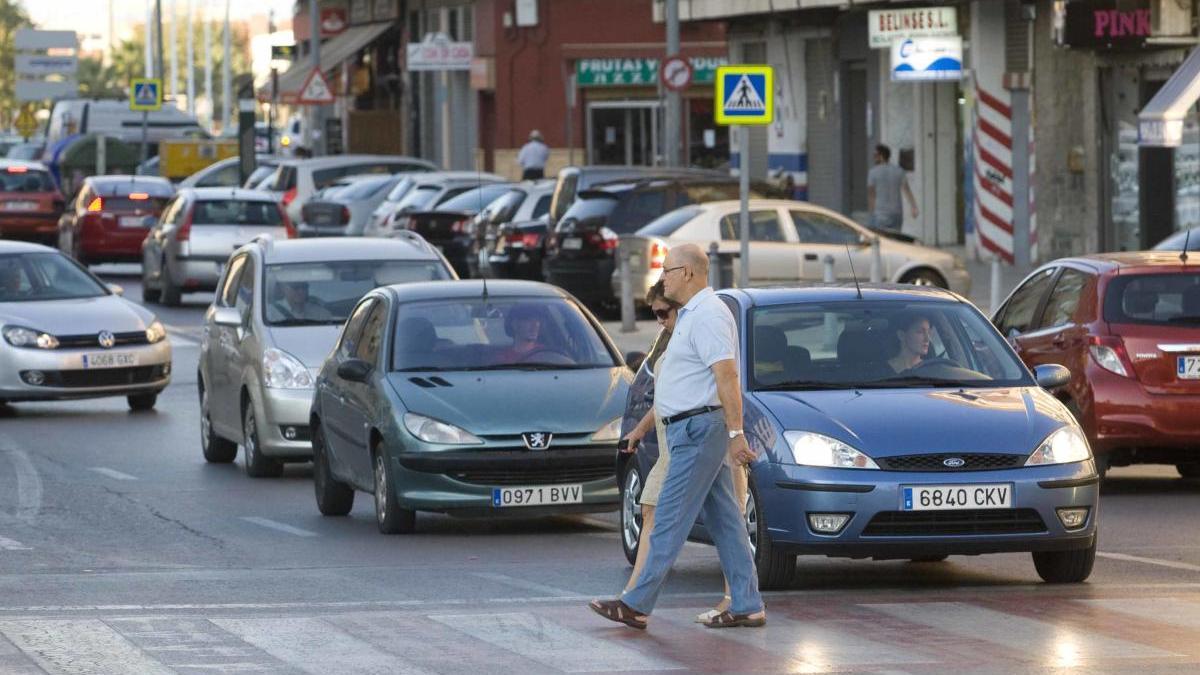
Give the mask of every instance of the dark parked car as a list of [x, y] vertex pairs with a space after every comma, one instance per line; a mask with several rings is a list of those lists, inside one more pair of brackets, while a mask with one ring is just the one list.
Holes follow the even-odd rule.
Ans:
[[481, 276], [537, 280], [542, 281], [542, 265], [550, 205], [555, 181], [545, 181], [525, 182], [513, 187], [509, 193], [496, 200], [481, 212], [472, 222], [477, 250], [477, 265], [481, 271]]
[[490, 183], [469, 189], [439, 204], [432, 210], [410, 212], [403, 220], [406, 229], [416, 232], [442, 251], [461, 278], [468, 278], [477, 273], [477, 266], [473, 266], [471, 258], [477, 255], [474, 243], [474, 236], [470, 226], [475, 216], [493, 201], [507, 194], [514, 186], [509, 183]]
[[617, 264], [617, 252], [620, 236], [631, 234], [659, 216], [684, 205], [737, 198], [739, 190], [737, 181], [727, 176], [721, 178], [677, 177], [648, 178], [604, 184], [578, 193], [572, 205], [554, 225], [546, 247], [544, 270], [546, 281], [564, 288], [585, 302], [595, 306], [610, 305], [616, 301], [610, 280]]
[[656, 178], [676, 177], [683, 178], [705, 178], [724, 181], [730, 177], [727, 173], [717, 171], [687, 168], [672, 168], [637, 166], [589, 165], [587, 166], [570, 166], [562, 168], [556, 177], [550, 209], [550, 224], [552, 229], [573, 204], [579, 193], [596, 187], [602, 184]]

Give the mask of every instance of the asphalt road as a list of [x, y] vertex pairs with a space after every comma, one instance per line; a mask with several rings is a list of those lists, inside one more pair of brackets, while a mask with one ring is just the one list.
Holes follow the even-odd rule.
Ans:
[[[155, 308], [172, 335], [176, 376], [152, 413], [130, 413], [123, 399], [16, 405], [0, 409], [0, 673], [310, 672], [538, 672], [689, 671], [1034, 672], [1078, 669], [1093, 672], [1197, 672], [1200, 654], [1200, 482], [1183, 481], [1168, 467], [1115, 469], [1103, 492], [1099, 559], [1089, 583], [1069, 586], [1041, 585], [1028, 555], [958, 557], [932, 564], [803, 558], [794, 589], [766, 594], [771, 621], [765, 630], [707, 631], [690, 619], [718, 599], [722, 579], [714, 549], [696, 543], [686, 546], [647, 633], [605, 623], [584, 608], [587, 598], [614, 596], [630, 572], [620, 551], [615, 514], [540, 519], [468, 520], [421, 514], [416, 535], [385, 537], [376, 531], [370, 496], [360, 494], [349, 518], [323, 518], [315, 509], [309, 465], [290, 465], [280, 480], [250, 480], [240, 465], [206, 465], [200, 453], [195, 382], [199, 322], [209, 297], [194, 294], [178, 309]], [[141, 298], [137, 278], [121, 268], [100, 269], [131, 298]], [[638, 348], [654, 328], [644, 323], [635, 334], [615, 334], [624, 349]]]

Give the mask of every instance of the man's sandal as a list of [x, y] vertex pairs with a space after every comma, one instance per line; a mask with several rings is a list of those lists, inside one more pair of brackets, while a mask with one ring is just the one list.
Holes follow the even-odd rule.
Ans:
[[713, 628], [746, 627], [760, 627], [766, 625], [766, 619], [765, 614], [757, 617], [752, 617], [751, 614], [735, 614], [728, 610], [719, 614], [707, 622], [703, 623], [704, 627]]
[[[724, 611], [714, 608], [701, 613], [694, 619], [696, 623], [706, 624]], [[723, 602], [727, 605], [731, 600], [730, 595], [725, 595]]]
[[624, 624], [635, 629], [644, 630], [647, 626], [647, 616], [639, 613], [620, 600], [593, 600], [588, 605], [594, 612], [612, 621]]

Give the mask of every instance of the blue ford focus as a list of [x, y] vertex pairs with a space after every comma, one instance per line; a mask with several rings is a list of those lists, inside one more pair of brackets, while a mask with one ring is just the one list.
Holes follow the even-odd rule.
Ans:
[[[1062, 366], [1040, 366], [1031, 374], [979, 310], [955, 294], [937, 289], [873, 285], [858, 291], [853, 286], [728, 290], [718, 294], [736, 318], [741, 336], [745, 431], [759, 458], [752, 466], [745, 520], [764, 587], [787, 585], [793, 579], [797, 555], [936, 561], [948, 556], [1031, 551], [1037, 573], [1048, 582], [1081, 582], [1089, 576], [1095, 559], [1098, 512], [1098, 474], [1089, 446], [1074, 417], [1052, 392], [1070, 379]], [[650, 433], [634, 455], [618, 455], [623, 546], [631, 562], [635, 556], [641, 525], [636, 496], [659, 451]], [[653, 403], [653, 379], [643, 365], [631, 389], [623, 429], [627, 432]], [[692, 536], [707, 541], [702, 521], [697, 523]]]

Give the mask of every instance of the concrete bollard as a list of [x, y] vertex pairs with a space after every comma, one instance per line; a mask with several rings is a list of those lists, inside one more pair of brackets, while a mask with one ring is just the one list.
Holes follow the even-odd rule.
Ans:
[[620, 293], [621, 331], [627, 333], [636, 331], [635, 306], [634, 302], [628, 246], [619, 246], [617, 250], [619, 265]]
[[721, 288], [721, 268], [719, 252], [719, 247], [717, 242], [711, 242], [707, 252], [709, 265], [708, 274], [708, 280], [709, 286], [715, 289]]
[[989, 296], [990, 307], [986, 310], [989, 314], [994, 313], [998, 308], [1003, 299], [1002, 290], [1002, 264], [998, 257], [993, 257], [990, 270], [990, 298]]
[[833, 283], [836, 281], [835, 266], [835, 257], [831, 254], [826, 254], [823, 259], [823, 283]]
[[879, 236], [875, 236], [871, 244], [872, 254], [870, 268], [870, 281], [873, 283], [881, 283], [883, 276], [883, 266], [881, 252], [881, 240]]

